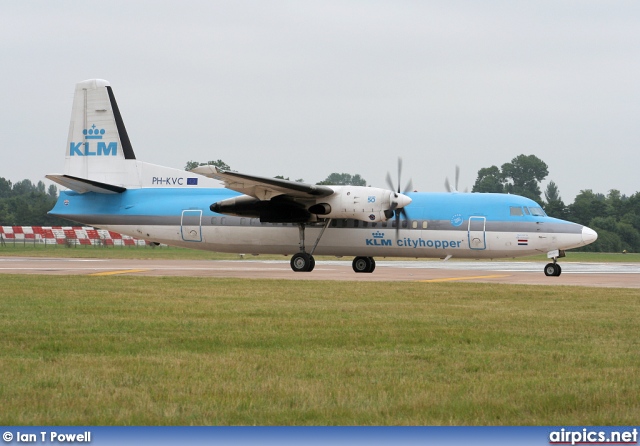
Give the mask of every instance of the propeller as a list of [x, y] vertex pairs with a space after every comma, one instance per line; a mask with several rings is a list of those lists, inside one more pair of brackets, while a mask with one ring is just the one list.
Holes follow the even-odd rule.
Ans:
[[[445, 187], [448, 192], [458, 192], [460, 169], [458, 165], [456, 165], [455, 172], [455, 180], [454, 187], [452, 187], [447, 176], [447, 178], [445, 178]], [[465, 192], [468, 192], [468, 189], [465, 189]]]
[[449, 181], [448, 176], [445, 180], [445, 187], [448, 192], [458, 192], [459, 174], [459, 167], [460, 166], [456, 165], [455, 172], [455, 180], [454, 187], [452, 188]]
[[395, 215], [396, 239], [398, 238], [400, 225], [400, 217], [402, 216], [406, 219], [408, 219], [408, 215], [404, 207], [411, 203], [411, 199], [404, 194], [412, 190], [413, 187], [411, 178], [408, 182], [402, 193], [400, 188], [402, 167], [402, 158], [398, 157], [398, 173], [397, 192], [389, 172], [387, 173], [386, 180], [389, 187], [393, 193], [393, 197], [390, 208], [385, 213], [388, 219]]

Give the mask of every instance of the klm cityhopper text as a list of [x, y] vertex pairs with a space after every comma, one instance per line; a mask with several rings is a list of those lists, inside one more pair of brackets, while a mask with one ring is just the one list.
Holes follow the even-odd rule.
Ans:
[[[419, 238], [415, 239], [408, 237], [396, 240], [396, 246], [400, 247], [417, 248], [432, 248], [437, 249], [460, 248], [462, 241], [450, 240], [435, 240]], [[384, 233], [373, 233], [373, 238], [364, 239], [367, 246], [393, 246], [393, 240], [384, 238]]]

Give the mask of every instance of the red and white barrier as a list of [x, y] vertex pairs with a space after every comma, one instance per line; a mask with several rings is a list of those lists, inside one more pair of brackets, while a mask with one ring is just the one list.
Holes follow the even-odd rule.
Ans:
[[111, 246], [144, 246], [151, 243], [141, 239], [136, 239], [132, 237], [107, 230], [97, 229], [91, 227], [35, 226], [0, 226], [0, 237], [6, 241], [15, 242], [25, 242], [67, 245], [65, 244]]

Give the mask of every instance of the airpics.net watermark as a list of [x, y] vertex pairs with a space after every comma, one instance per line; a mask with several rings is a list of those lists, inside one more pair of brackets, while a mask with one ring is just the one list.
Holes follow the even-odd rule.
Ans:
[[638, 432], [636, 428], [630, 430], [616, 431], [604, 431], [584, 428], [580, 430], [571, 430], [562, 428], [558, 431], [552, 431], [549, 435], [549, 444], [559, 445], [564, 444], [576, 445], [583, 444], [615, 444], [632, 445], [638, 443]]

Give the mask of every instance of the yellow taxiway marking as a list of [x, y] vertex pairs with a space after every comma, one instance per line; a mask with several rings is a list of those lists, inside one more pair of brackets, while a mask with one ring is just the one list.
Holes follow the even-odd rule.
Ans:
[[106, 276], [111, 275], [124, 274], [142, 272], [148, 271], [148, 269], [133, 269], [129, 270], [125, 270], [111, 271], [96, 273], [89, 274], [89, 276]]
[[464, 277], [446, 278], [436, 279], [420, 280], [417, 282], [441, 282], [454, 281], [467, 280], [484, 279], [499, 278], [508, 277], [511, 275], [488, 275], [484, 276], [474, 276]]

